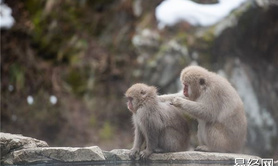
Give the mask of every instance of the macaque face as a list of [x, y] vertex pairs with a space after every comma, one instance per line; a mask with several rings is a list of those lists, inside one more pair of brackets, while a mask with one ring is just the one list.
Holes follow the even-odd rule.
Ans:
[[184, 84], [183, 92], [184, 96], [189, 97], [189, 88], [188, 84], [184, 83], [183, 86]]
[[187, 81], [183, 81], [183, 92], [184, 96], [190, 99], [191, 100], [195, 100], [199, 97], [201, 92], [201, 88], [199, 84], [197, 83], [199, 82], [193, 81], [189, 82]]
[[186, 76], [182, 82], [183, 84], [183, 93], [185, 97], [189, 98], [193, 95], [191, 94], [194, 93], [194, 86], [193, 88], [194, 83], [190, 82], [192, 81], [186, 80]]
[[127, 101], [128, 99], [127, 104], [128, 109], [132, 112], [136, 112], [134, 110], [133, 104], [132, 101], [133, 103], [133, 98], [131, 97], [127, 97]]
[[126, 92], [125, 95], [127, 99], [127, 106], [129, 110], [133, 113], [136, 113], [137, 109], [141, 107], [143, 103], [148, 101], [152, 99], [157, 96], [157, 91], [155, 87], [149, 86], [145, 84], [139, 83], [132, 85]]
[[183, 85], [183, 92], [184, 96], [191, 100], [195, 101], [196, 100], [203, 94], [207, 86], [208, 86], [207, 81], [208, 71], [200, 67], [194, 66], [189, 66], [182, 70], [180, 77], [180, 79]]

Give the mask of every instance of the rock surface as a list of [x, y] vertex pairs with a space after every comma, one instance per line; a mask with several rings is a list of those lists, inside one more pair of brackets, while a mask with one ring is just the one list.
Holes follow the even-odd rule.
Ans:
[[[102, 151], [98, 146], [86, 147], [38, 147], [41, 146], [48, 146], [44, 141], [37, 140], [32, 138], [9, 134], [5, 133], [1, 133], [1, 152], [5, 151], [2, 155], [1, 164], [10, 165], [30, 164], [53, 163], [62, 163], [79, 164], [86, 163], [95, 164], [99, 164], [128, 163], [141, 162], [140, 160], [132, 161], [129, 157], [129, 150], [125, 149], [115, 149], [111, 151]], [[183, 163], [214, 164], [228, 164], [232, 165], [235, 163], [235, 159], [238, 158], [244, 159], [247, 161], [250, 159], [260, 159], [260, 157], [240, 154], [218, 153], [199, 152], [193, 151], [188, 151], [184, 152], [166, 153], [156, 154], [152, 154], [147, 162], [154, 163], [167, 163], [171, 164], [176, 163], [182, 164]], [[16, 142], [18, 143], [12, 147], [21, 147], [19, 148], [9, 148], [12, 142]], [[32, 142], [29, 145], [28, 142]]]
[[82, 148], [72, 147], [51, 147], [37, 148], [33, 148], [23, 149], [15, 151], [8, 155], [6, 159], [4, 161], [5, 164], [16, 164], [37, 163], [52, 163], [73, 162], [77, 162], [104, 161], [105, 159], [101, 149], [96, 146], [92, 146], [94, 147], [86, 147]]
[[6, 155], [12, 151], [23, 149], [33, 148], [40, 147], [48, 147], [48, 144], [44, 141], [39, 140], [29, 137], [25, 137], [21, 135], [10, 134], [8, 133], [2, 133], [1, 131], [0, 136], [1, 156], [2, 157]]

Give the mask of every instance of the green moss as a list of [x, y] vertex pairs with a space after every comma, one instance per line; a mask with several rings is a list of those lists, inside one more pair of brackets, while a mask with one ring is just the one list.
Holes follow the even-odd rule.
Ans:
[[183, 44], [186, 45], [187, 45], [188, 41], [188, 34], [184, 32], [181, 32], [177, 33], [177, 34], [175, 38], [178, 39], [176, 40]]
[[204, 32], [204, 33], [201, 37], [203, 41], [207, 42], [209, 45], [213, 42], [215, 38], [214, 31], [214, 27], [211, 27], [211, 28]]
[[21, 90], [24, 86], [25, 80], [24, 73], [24, 69], [23, 67], [16, 63], [15, 63], [11, 65], [10, 68], [10, 80], [12, 84], [15, 84], [17, 90]]
[[235, 17], [240, 18], [241, 17], [243, 13], [247, 11], [247, 9], [252, 7], [252, 3], [244, 3], [241, 7], [237, 9], [232, 11], [230, 15], [234, 15]]
[[[67, 62], [71, 61], [72, 54], [73, 55], [79, 54], [87, 48], [87, 40], [81, 39], [75, 43], [70, 44], [72, 37], [76, 37], [76, 34], [89, 33], [91, 29], [87, 29], [87, 27], [91, 27], [93, 21], [89, 22], [85, 27], [84, 25], [84, 16], [89, 13], [84, 12], [87, 5], [80, 5], [79, 6], [80, 2], [74, 1], [65, 1], [62, 5], [58, 6], [58, 4], [54, 3], [53, 11], [45, 14], [45, 7], [46, 1], [27, 0], [25, 3], [26, 8], [30, 14], [32, 23], [34, 28], [32, 33], [34, 45], [38, 48], [38, 56], [43, 57], [41, 58], [52, 60], [58, 62]], [[59, 12], [61, 10], [64, 12]], [[74, 62], [76, 59], [74, 57]]]
[[93, 115], [92, 114], [90, 118], [90, 122], [89, 122], [91, 127], [96, 127], [97, 121], [96, 117]]
[[149, 28], [152, 23], [154, 22], [153, 19], [153, 13], [151, 12], [146, 12], [148, 13], [143, 13], [143, 15], [141, 20], [137, 26], [138, 27], [140, 27], [140, 29], [144, 29]]
[[70, 90], [75, 94], [77, 95], [81, 95], [86, 91], [87, 85], [87, 73], [85, 71], [78, 68], [71, 68], [65, 79], [69, 86], [70, 86]]
[[99, 131], [99, 135], [102, 140], [110, 140], [114, 134], [114, 130], [110, 123], [111, 122], [106, 121], [103, 126], [101, 130]]
[[42, 10], [42, 8], [44, 1], [30, 0], [26, 0], [25, 2], [25, 6], [29, 12], [31, 16], [33, 16], [40, 10]]

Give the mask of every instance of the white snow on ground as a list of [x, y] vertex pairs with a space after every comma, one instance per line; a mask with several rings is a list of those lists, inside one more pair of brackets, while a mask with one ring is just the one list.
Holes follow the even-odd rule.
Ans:
[[210, 26], [218, 22], [228, 15], [232, 10], [240, 6], [245, 0], [219, 0], [219, 3], [213, 4], [202, 4], [196, 3], [190, 0], [164, 0], [161, 4], [156, 7], [155, 14], [156, 18], [158, 21], [158, 26], [161, 30], [166, 26], [172, 26], [182, 21], [186, 21], [194, 26]]
[[12, 27], [15, 21], [11, 14], [12, 12], [11, 8], [6, 5], [3, 2], [2, 4], [2, 0], [0, 0], [0, 29], [3, 28], [4, 28], [8, 29]]

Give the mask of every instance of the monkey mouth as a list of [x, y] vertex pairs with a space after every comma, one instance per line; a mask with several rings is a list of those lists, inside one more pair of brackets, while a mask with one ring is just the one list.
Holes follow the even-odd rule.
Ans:
[[183, 92], [184, 96], [189, 97], [188, 90], [188, 85], [186, 84], [184, 84], [184, 87]]

